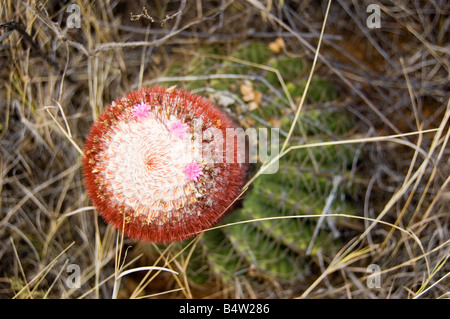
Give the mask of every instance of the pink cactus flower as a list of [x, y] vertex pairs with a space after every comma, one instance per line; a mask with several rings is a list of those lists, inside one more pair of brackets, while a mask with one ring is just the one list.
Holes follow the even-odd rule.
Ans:
[[202, 175], [203, 175], [202, 168], [201, 166], [194, 162], [192, 162], [185, 167], [184, 171], [186, 175], [186, 178], [193, 180], [195, 182], [197, 182], [199, 177]]
[[140, 103], [133, 106], [133, 115], [137, 118], [144, 118], [148, 116], [149, 112], [149, 105], [143, 102]]
[[170, 129], [171, 132], [173, 137], [177, 139], [182, 139], [185, 137], [188, 126], [186, 123], [182, 123], [179, 121], [178, 121], [171, 124]]

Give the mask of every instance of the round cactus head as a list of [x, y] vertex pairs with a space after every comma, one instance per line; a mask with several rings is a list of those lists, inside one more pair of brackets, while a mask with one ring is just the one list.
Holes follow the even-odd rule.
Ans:
[[225, 113], [200, 96], [179, 89], [154, 87], [147, 89], [141, 89], [128, 94], [110, 104], [93, 125], [86, 140], [83, 159], [83, 173], [88, 195], [98, 211], [106, 221], [125, 233], [128, 237], [144, 241], [159, 242], [170, 242], [185, 239], [196, 235], [218, 221], [230, 208], [239, 195], [245, 180], [247, 165], [241, 160], [243, 148], [239, 146], [235, 138], [230, 139], [226, 136], [237, 127]]

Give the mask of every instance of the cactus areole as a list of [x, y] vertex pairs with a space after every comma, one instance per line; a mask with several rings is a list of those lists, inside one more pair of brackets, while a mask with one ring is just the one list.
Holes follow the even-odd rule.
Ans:
[[229, 210], [231, 205], [239, 195], [245, 180], [247, 165], [237, 161], [242, 148], [237, 147], [237, 139], [227, 140], [226, 134], [236, 128], [235, 124], [218, 108], [203, 98], [181, 89], [153, 87], [145, 88], [129, 93], [108, 106], [91, 128], [85, 144], [82, 164], [85, 183], [88, 195], [104, 220], [134, 239], [153, 242], [169, 242], [181, 240], [194, 236], [213, 225]]

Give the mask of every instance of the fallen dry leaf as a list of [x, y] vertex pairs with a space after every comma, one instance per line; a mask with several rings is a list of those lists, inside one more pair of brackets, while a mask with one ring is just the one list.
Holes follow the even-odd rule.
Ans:
[[251, 111], [257, 109], [261, 103], [262, 93], [258, 91], [254, 91], [253, 85], [250, 83], [246, 83], [241, 85], [240, 90], [242, 95], [245, 102], [249, 102], [248, 107], [250, 112]]
[[251, 84], [243, 84], [242, 86], [241, 84], [240, 90], [243, 97], [243, 100], [247, 102], [252, 101], [254, 98], [254, 94], [253, 85]]
[[269, 48], [272, 52], [277, 54], [281, 52], [284, 47], [284, 40], [282, 38], [278, 38], [274, 41], [269, 43]]

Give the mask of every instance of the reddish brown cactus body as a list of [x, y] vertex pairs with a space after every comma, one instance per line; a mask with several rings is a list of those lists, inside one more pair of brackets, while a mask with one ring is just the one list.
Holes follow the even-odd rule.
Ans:
[[[217, 222], [226, 212], [231, 203], [238, 197], [245, 181], [246, 163], [237, 163], [237, 151], [231, 164], [226, 162], [226, 153], [229, 149], [226, 144], [226, 129], [236, 127], [226, 114], [203, 98], [183, 90], [154, 87], [149, 89], [142, 89], [130, 93], [110, 104], [93, 125], [85, 144], [83, 162], [83, 172], [86, 187], [89, 197], [104, 219], [131, 238], [145, 241], [160, 242], [169, 242], [186, 239], [195, 235]], [[235, 150], [235, 144], [231, 149]]]

